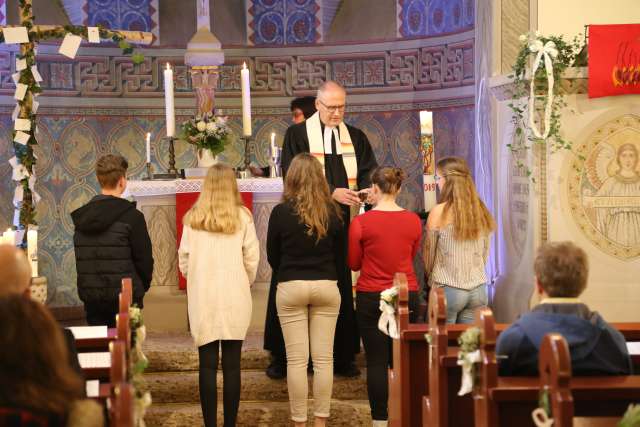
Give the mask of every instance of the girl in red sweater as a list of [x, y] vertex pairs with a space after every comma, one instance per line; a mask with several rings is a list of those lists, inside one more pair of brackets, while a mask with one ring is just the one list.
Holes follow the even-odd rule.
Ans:
[[380, 315], [379, 304], [381, 291], [392, 286], [394, 273], [401, 272], [406, 274], [409, 286], [410, 317], [414, 322], [417, 315], [418, 295], [418, 284], [413, 266], [413, 260], [419, 249], [422, 229], [419, 217], [415, 214], [400, 207], [396, 201], [405, 173], [399, 168], [379, 167], [372, 172], [372, 186], [369, 197], [375, 206], [372, 210], [354, 218], [349, 228], [349, 245], [348, 262], [351, 269], [360, 272], [356, 287], [356, 316], [363, 342], [367, 361], [367, 387], [373, 422], [373, 426], [386, 426], [388, 415], [388, 377], [387, 370], [390, 365], [391, 353], [391, 338], [381, 332], [377, 326]]

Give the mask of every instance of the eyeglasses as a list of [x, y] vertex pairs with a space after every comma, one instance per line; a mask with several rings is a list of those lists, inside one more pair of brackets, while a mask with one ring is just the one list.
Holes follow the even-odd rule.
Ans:
[[317, 101], [322, 105], [330, 112], [344, 112], [345, 108], [345, 105], [333, 106], [329, 106], [320, 100]]

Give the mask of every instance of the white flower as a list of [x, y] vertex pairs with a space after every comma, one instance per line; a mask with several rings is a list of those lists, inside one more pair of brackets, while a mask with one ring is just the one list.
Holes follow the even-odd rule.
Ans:
[[398, 293], [398, 289], [394, 286], [387, 289], [381, 292], [380, 296], [381, 300], [382, 300], [388, 303], [392, 303]]
[[203, 121], [199, 121], [196, 126], [198, 130], [198, 131], [202, 132], [206, 130], [207, 124]]
[[540, 38], [542, 35], [542, 33], [540, 31], [536, 30], [535, 32], [535, 36], [536, 38]]
[[527, 36], [525, 34], [521, 34], [519, 37], [519, 41], [522, 42], [526, 42], [527, 40]]
[[215, 131], [217, 126], [216, 125], [214, 122], [210, 122], [206, 124], [206, 130], [210, 132], [214, 132]]

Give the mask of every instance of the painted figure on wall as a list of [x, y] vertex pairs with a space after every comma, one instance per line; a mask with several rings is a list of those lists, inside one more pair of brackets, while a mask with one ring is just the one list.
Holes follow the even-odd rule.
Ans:
[[[604, 182], [596, 194], [597, 228], [610, 239], [625, 246], [633, 246], [640, 245], [640, 171], [638, 171], [639, 155], [638, 143], [625, 143], [618, 148], [615, 159], [611, 161], [608, 168], [609, 176]], [[603, 198], [604, 203], [600, 202], [599, 198]]]

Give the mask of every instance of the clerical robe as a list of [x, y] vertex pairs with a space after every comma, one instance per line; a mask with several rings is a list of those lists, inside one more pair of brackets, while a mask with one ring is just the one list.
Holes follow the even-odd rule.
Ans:
[[[336, 266], [338, 277], [338, 285], [341, 296], [340, 312], [337, 323], [334, 344], [335, 365], [347, 363], [353, 360], [353, 355], [359, 351], [359, 339], [353, 306], [353, 299], [351, 273], [347, 265], [347, 244], [348, 228], [350, 221], [350, 206], [341, 205], [343, 213], [344, 227], [341, 237], [341, 252], [336, 254]], [[347, 124], [347, 129], [351, 138], [356, 157], [357, 167], [357, 175], [356, 179], [357, 189], [369, 188], [371, 184], [370, 179], [371, 172], [377, 167], [376, 159], [370, 144], [363, 131]], [[289, 127], [285, 135], [281, 159], [282, 173], [285, 176], [291, 162], [296, 155], [303, 152], [310, 152], [306, 121]], [[284, 342], [277, 314], [275, 300], [277, 283], [273, 274], [271, 283], [265, 328], [265, 339], [264, 348], [278, 354], [284, 354]], [[330, 155], [325, 149], [324, 161], [325, 173], [331, 192], [336, 188], [349, 188], [348, 178], [341, 154], [337, 154], [335, 137], [333, 136]], [[323, 139], [324, 127], [322, 123], [319, 137]]]

